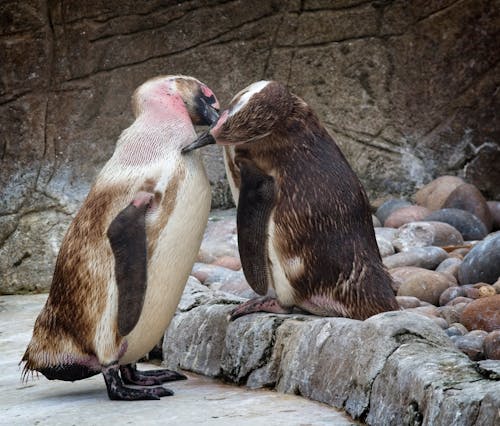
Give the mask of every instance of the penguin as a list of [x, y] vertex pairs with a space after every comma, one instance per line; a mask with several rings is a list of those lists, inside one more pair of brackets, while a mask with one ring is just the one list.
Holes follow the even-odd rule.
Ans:
[[309, 105], [277, 81], [258, 81], [238, 93], [216, 123], [191, 144], [183, 149], [184, 154], [212, 142], [225, 146], [224, 158], [228, 179], [237, 208], [237, 226], [239, 250], [244, 274], [252, 289], [261, 296], [239, 305], [230, 315], [231, 320], [253, 312], [290, 313], [294, 307], [319, 316], [339, 316], [362, 320], [379, 313], [399, 309], [391, 284], [391, 277], [383, 265], [374, 234], [368, 198], [359, 180], [336, 144]]
[[[197, 137], [193, 124], [209, 125], [218, 119], [219, 104], [212, 90], [195, 78], [180, 76], [160, 76], [149, 80], [136, 89], [131, 99], [135, 121], [121, 133], [112, 156], [99, 173], [89, 193], [68, 229], [60, 248], [47, 301], [35, 323], [32, 338], [23, 357], [23, 378], [37, 370], [49, 379], [74, 381], [102, 373], [111, 400], [138, 400], [157, 399], [174, 393], [160, 384], [168, 381], [186, 379], [184, 375], [168, 370], [138, 371], [135, 362], [150, 351], [161, 338], [174, 314], [201, 243], [211, 204], [210, 186], [199, 155], [181, 155], [181, 149]], [[133, 389], [128, 384], [143, 386]]]

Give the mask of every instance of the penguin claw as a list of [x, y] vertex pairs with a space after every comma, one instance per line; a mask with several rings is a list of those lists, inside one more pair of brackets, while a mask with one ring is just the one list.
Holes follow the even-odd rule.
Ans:
[[108, 396], [111, 400], [125, 400], [129, 401], [138, 400], [158, 400], [162, 397], [166, 396], [170, 396], [174, 394], [172, 390], [159, 386], [148, 388], [131, 388], [124, 386], [123, 382], [119, 375], [120, 368], [115, 364], [104, 368], [102, 373], [106, 384]]
[[280, 305], [277, 299], [269, 296], [264, 296], [251, 299], [239, 305], [229, 313], [228, 317], [229, 321], [233, 321], [238, 318], [251, 313], [260, 312], [265, 312], [283, 314], [287, 314], [292, 312], [293, 307], [288, 308]]
[[139, 371], [134, 364], [129, 364], [120, 366], [120, 370], [122, 379], [125, 384], [131, 384], [143, 386], [149, 386], [158, 385], [167, 382], [179, 380], [187, 380], [186, 376], [180, 373], [166, 369], [159, 370]]

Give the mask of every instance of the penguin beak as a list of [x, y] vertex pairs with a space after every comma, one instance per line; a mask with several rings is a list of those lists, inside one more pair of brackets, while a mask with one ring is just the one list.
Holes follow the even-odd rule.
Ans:
[[184, 154], [209, 144], [215, 144], [216, 142], [213, 136], [207, 131], [207, 132], [202, 133], [194, 142], [183, 148], [181, 152]]
[[200, 118], [200, 122], [196, 124], [198, 124], [211, 126], [213, 124], [219, 119], [219, 112], [212, 104], [208, 103], [206, 99], [200, 98], [197, 104], [197, 113]]

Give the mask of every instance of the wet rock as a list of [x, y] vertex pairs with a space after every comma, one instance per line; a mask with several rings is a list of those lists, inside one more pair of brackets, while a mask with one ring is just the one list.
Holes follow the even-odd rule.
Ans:
[[457, 297], [462, 296], [465, 294], [464, 288], [457, 286], [452, 286], [443, 291], [439, 299], [439, 306], [443, 306], [449, 303], [449, 302]]
[[463, 239], [467, 241], [472, 240], [481, 240], [489, 233], [482, 221], [476, 216], [468, 211], [454, 208], [446, 208], [435, 211], [420, 219], [426, 221], [435, 221], [447, 223], [457, 229], [462, 235]]
[[239, 258], [237, 242], [236, 213], [234, 208], [229, 210], [224, 210], [212, 211], [210, 215], [198, 256], [198, 261], [204, 263], [210, 263], [214, 262], [218, 259], [226, 256]]
[[415, 193], [414, 198], [418, 205], [426, 207], [431, 210], [437, 210], [441, 208], [448, 197], [454, 189], [464, 183], [463, 179], [455, 176], [441, 176], [424, 186]]
[[488, 231], [492, 229], [492, 225], [493, 223], [490, 211], [486, 200], [479, 190], [473, 184], [464, 184], [455, 188], [450, 194], [444, 203], [443, 208], [451, 208], [464, 210], [473, 214], [482, 221]]
[[386, 201], [377, 209], [375, 215], [383, 225], [387, 219], [391, 214], [393, 212], [403, 207], [411, 206], [410, 202], [406, 200], [393, 198]]
[[484, 351], [485, 357], [491, 359], [500, 360], [500, 330], [496, 330], [489, 333], [484, 339], [483, 346], [484, 344]]
[[449, 257], [441, 262], [435, 270], [438, 272], [445, 273], [454, 276], [458, 281], [458, 273], [459, 265], [461, 264], [462, 260], [454, 257]]
[[442, 261], [448, 257], [448, 255], [446, 251], [439, 247], [431, 246], [426, 247], [417, 247], [384, 258], [383, 261], [384, 265], [389, 269], [405, 266], [414, 266], [429, 269], [435, 269]]
[[382, 258], [392, 255], [395, 251], [394, 247], [390, 241], [382, 237], [380, 237], [376, 235], [376, 240], [380, 254]]
[[500, 233], [494, 233], [473, 247], [465, 257], [458, 271], [458, 279], [461, 284], [465, 284], [481, 282], [492, 284], [496, 282], [500, 275]]
[[415, 297], [411, 296], [396, 296], [396, 299], [398, 303], [401, 308], [406, 309], [418, 307], [420, 307], [421, 304], [419, 299]]
[[385, 221], [384, 223], [384, 227], [398, 228], [403, 225], [410, 222], [421, 221], [432, 212], [425, 207], [419, 206], [408, 206], [406, 207], [399, 208], [391, 213]]
[[396, 249], [400, 251], [406, 251], [414, 247], [437, 246], [450, 246], [463, 244], [463, 239], [460, 233], [450, 225], [440, 222], [411, 222], [400, 227], [397, 231], [392, 243]]
[[487, 333], [477, 330], [468, 333], [462, 336], [457, 336], [452, 339], [457, 348], [463, 352], [471, 359], [476, 361], [479, 360], [484, 359], [484, 350], [483, 346], [485, 337], [486, 337]]
[[439, 304], [439, 298], [444, 291], [451, 286], [457, 285], [451, 276], [421, 268], [411, 267], [402, 267], [400, 268], [395, 268], [389, 271], [395, 281], [399, 281], [399, 288], [397, 292], [397, 296], [412, 296], [435, 305]]
[[487, 201], [487, 203], [492, 219], [492, 229], [495, 230], [500, 230], [500, 201]]
[[483, 330], [488, 332], [500, 329], [500, 295], [496, 295], [489, 297], [481, 298], [473, 301], [468, 304], [462, 313], [460, 321], [468, 330]]

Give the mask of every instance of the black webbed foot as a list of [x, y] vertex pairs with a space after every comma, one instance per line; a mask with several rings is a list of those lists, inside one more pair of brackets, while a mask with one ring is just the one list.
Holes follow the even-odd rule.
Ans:
[[136, 400], [159, 400], [161, 397], [174, 395], [172, 390], [160, 386], [147, 388], [131, 388], [124, 386], [119, 374], [119, 368], [118, 364], [114, 364], [104, 369], [103, 370], [103, 374], [106, 384], [108, 395], [111, 400], [125, 400], [129, 401]]
[[139, 371], [134, 364], [129, 364], [120, 366], [120, 370], [122, 379], [125, 384], [131, 384], [143, 386], [147, 386], [158, 385], [167, 382], [179, 380], [187, 380], [186, 376], [180, 373], [167, 369], [143, 371]]

